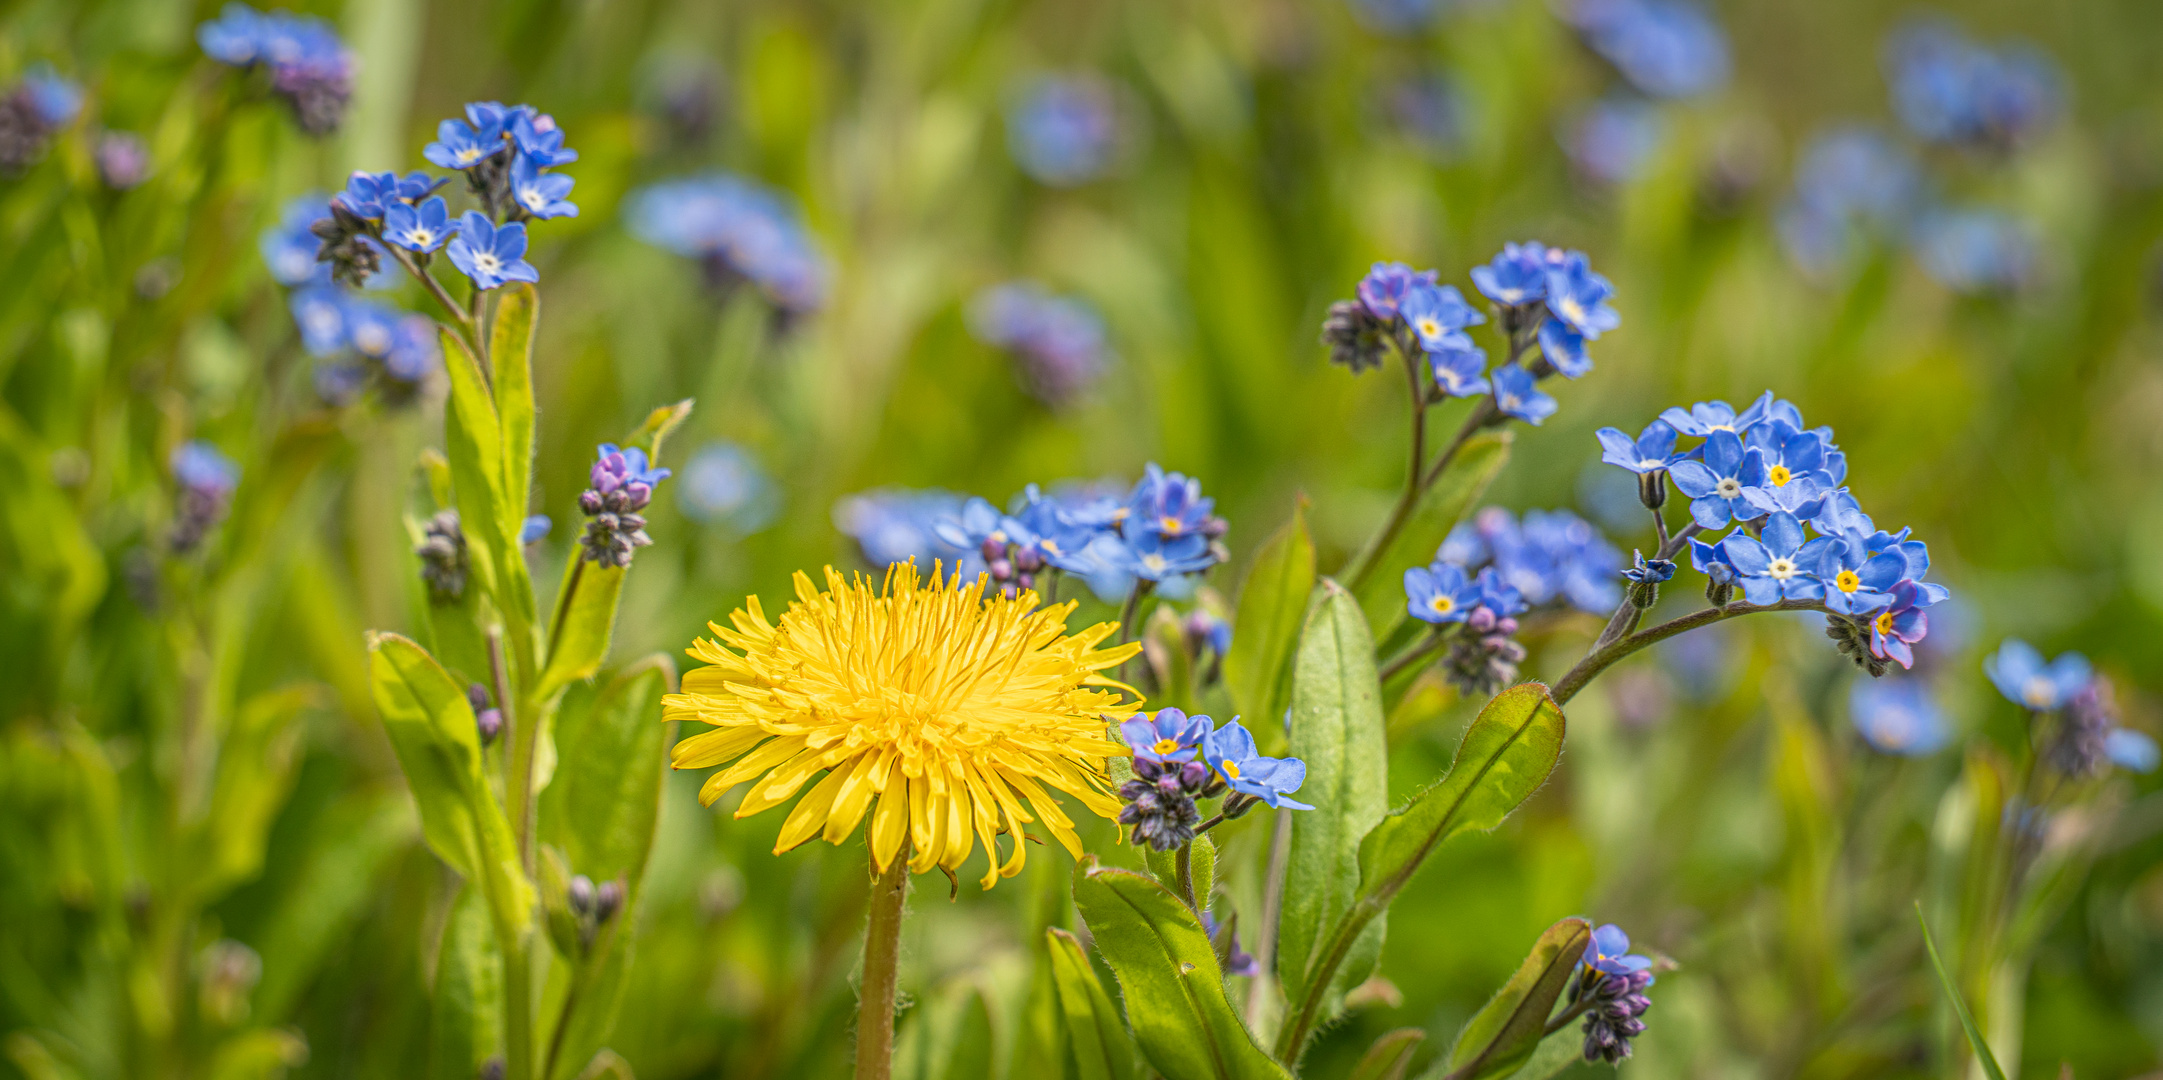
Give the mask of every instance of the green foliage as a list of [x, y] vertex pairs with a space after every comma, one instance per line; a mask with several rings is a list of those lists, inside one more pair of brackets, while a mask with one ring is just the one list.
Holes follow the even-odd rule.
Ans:
[[1046, 931], [1051, 973], [1074, 1074], [1080, 1080], [1122, 1080], [1135, 1074], [1134, 1042], [1079, 942], [1071, 933], [1052, 927]]
[[1277, 973], [1288, 999], [1296, 1003], [1317, 995], [1335, 1003], [1349, 987], [1367, 978], [1380, 952], [1384, 921], [1371, 917], [1350, 953], [1326, 971], [1331, 931], [1345, 919], [1360, 890], [1359, 840], [1383, 818], [1388, 803], [1386, 747], [1373, 643], [1356, 599], [1334, 581], [1325, 578], [1312, 595], [1292, 672], [1290, 754], [1307, 763], [1307, 779], [1299, 794], [1317, 809], [1294, 815], [1283, 912], [1279, 925]]
[[1076, 867], [1073, 881], [1075, 904], [1093, 931], [1097, 947], [1118, 977], [1127, 1017], [1144, 1057], [1168, 1080], [1283, 1080], [1288, 1074], [1257, 1045], [1228, 1000], [1215, 952], [1195, 915], [1176, 894], [1147, 877], [1100, 864], [1086, 856]]
[[1451, 529], [1470, 514], [1509, 459], [1513, 434], [1506, 430], [1473, 435], [1432, 485], [1424, 491], [1404, 527], [1385, 550], [1373, 558], [1373, 565], [1358, 589], [1359, 604], [1377, 639], [1386, 639], [1407, 616], [1403, 586], [1404, 570], [1430, 564]]
[[1955, 981], [1942, 960], [1919, 901], [1915, 905], [1918, 922], [1921, 927], [1925, 945], [1940, 986], [1954, 1010], [1968, 1044], [1985, 1074], [1991, 1080], [2005, 1080], [2005, 1073], [1997, 1061], [1982, 1031], [1969, 1009]]
[[1481, 1080], [1511, 1076], [1532, 1057], [1546, 1035], [1546, 1025], [1556, 1003], [1577, 973], [1577, 966], [1590, 944], [1593, 925], [1583, 918], [1564, 919], [1543, 933], [1514, 975], [1465, 1026], [1447, 1059], [1449, 1080]]
[[454, 870], [477, 885], [502, 936], [513, 941], [523, 936], [531, 924], [535, 898], [532, 885], [521, 868], [516, 839], [483, 774], [475, 716], [464, 689], [414, 642], [394, 634], [377, 634], [370, 639], [371, 673], [378, 709], [415, 799], [430, 848]]
[[1267, 731], [1289, 705], [1291, 663], [1317, 576], [1314, 543], [1307, 527], [1305, 499], [1296, 501], [1290, 520], [1257, 549], [1240, 592], [1231, 650], [1224, 660], [1224, 680], [1236, 707], [1258, 733]]

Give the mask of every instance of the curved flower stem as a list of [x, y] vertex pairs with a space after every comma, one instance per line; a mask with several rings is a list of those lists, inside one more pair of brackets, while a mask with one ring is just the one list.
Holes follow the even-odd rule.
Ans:
[[426, 271], [410, 253], [393, 245], [383, 245], [409, 274], [421, 281], [442, 308], [456, 320], [466, 344], [479, 355], [474, 336], [476, 324], [471, 314], [448, 294], [439, 281]]
[[900, 931], [908, 885], [908, 844], [904, 844], [886, 869], [880, 870], [875, 863], [860, 987], [860, 1003], [856, 1036], [854, 1080], [887, 1080], [891, 1075]]
[[1497, 413], [1490, 397], [1481, 400], [1473, 409], [1455, 436], [1416, 483], [1410, 483], [1381, 530], [1355, 558], [1343, 573], [1346, 587], [1356, 592], [1371, 574], [1409, 520], [1420, 498], [1439, 478], [1474, 434], [1494, 422]]
[[1590, 1009], [1591, 995], [1581, 995], [1579, 999], [1549, 1021], [1544, 1030], [1544, 1034], [1549, 1035], [1556, 1033]]
[[1662, 536], [1663, 541], [1659, 549], [1658, 558], [1672, 559], [1693, 539], [1704, 531], [1703, 526], [1694, 522], [1671, 536], [1666, 535], [1663, 522]]
[[[1768, 611], [1814, 611], [1831, 613], [1820, 600], [1787, 600], [1769, 605], [1732, 603], [1723, 607], [1709, 607], [1646, 629], [1620, 635], [1595, 647], [1553, 687], [1551, 694], [1557, 705], [1565, 704], [1590, 681], [1619, 660], [1648, 646], [1685, 632], [1738, 616]], [[1617, 610], [1616, 621], [1623, 620], [1631, 613], [1627, 610]], [[1624, 609], [1630, 607], [1626, 599]]]
[[1419, 663], [1445, 645], [1452, 634], [1437, 625], [1432, 632], [1422, 641], [1386, 663], [1379, 672], [1379, 681], [1385, 685], [1407, 668]]
[[[1119, 644], [1123, 645], [1133, 640], [1136, 618], [1142, 600], [1153, 590], [1154, 582], [1138, 577], [1122, 609], [1119, 625]], [[1126, 668], [1133, 658], [1129, 657], [1127, 661], [1122, 661], [1117, 670], [1118, 677], [1122, 682], [1126, 681]]]

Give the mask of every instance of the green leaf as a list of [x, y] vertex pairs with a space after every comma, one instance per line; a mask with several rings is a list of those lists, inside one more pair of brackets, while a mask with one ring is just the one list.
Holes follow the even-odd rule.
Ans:
[[[1547, 1080], [1583, 1062], [1582, 1034], [1573, 1026], [1560, 1031], [1542, 1041], [1526, 1063], [1510, 1076], [1510, 1080]], [[1438, 1062], [1426, 1076], [1435, 1077], [1441, 1074], [1445, 1062]]]
[[504, 597], [508, 568], [506, 554], [517, 554], [515, 544], [506, 548], [505, 505], [501, 427], [488, 383], [478, 361], [458, 334], [445, 327], [440, 334], [441, 349], [451, 389], [445, 411], [445, 443], [452, 476], [452, 490], [468, 545], [472, 579], [503, 608], [511, 605]]
[[1567, 988], [1591, 939], [1592, 924], [1583, 918], [1565, 918], [1543, 933], [1515, 974], [1466, 1025], [1448, 1059], [1450, 1080], [1484, 1080], [1509, 1076], [1529, 1060], [1545, 1036], [1545, 1028], [1557, 1000]]
[[1507, 461], [1512, 437], [1508, 430], [1480, 434], [1467, 441], [1448, 468], [1425, 493], [1392, 544], [1379, 557], [1359, 588], [1359, 601], [1377, 639], [1386, 638], [1406, 616], [1403, 575], [1411, 567], [1429, 565], [1452, 528], [1469, 513]]
[[1375, 918], [1324, 986], [1312, 987], [1328, 935], [1350, 909], [1360, 889], [1359, 842], [1387, 812], [1387, 746], [1372, 643], [1362, 612], [1350, 593], [1328, 578], [1313, 593], [1292, 673], [1290, 755], [1306, 762], [1307, 774], [1297, 798], [1317, 808], [1293, 814], [1284, 903], [1279, 926], [1277, 972], [1289, 1001], [1299, 1002], [1312, 991], [1333, 1000], [1367, 976], [1380, 952], [1382, 922]]
[[[1190, 867], [1195, 900], [1200, 910], [1207, 911], [1215, 879], [1216, 847], [1212, 837], [1206, 833], [1198, 836], [1193, 840]], [[1157, 880], [1176, 895], [1180, 894], [1177, 871], [1177, 850], [1160, 852], [1145, 844], [1140, 844], [1140, 849], [1146, 864]]]
[[1989, 1080], [2005, 1080], [2005, 1075], [1953, 979], [1941, 959], [1920, 903], [1916, 902], [1915, 907], [1929, 955], [1940, 984], [1954, 1009], [1969, 1043]]
[[256, 1021], [274, 1024], [287, 1022], [292, 1004], [318, 975], [320, 962], [383, 893], [379, 875], [409, 848], [416, 823], [410, 804], [396, 792], [377, 788], [348, 793], [328, 812], [290, 885], [280, 893], [262, 929], [252, 938], [263, 959], [263, 976], [253, 996]]
[[535, 694], [542, 698], [573, 683], [593, 676], [606, 660], [627, 567], [605, 567], [586, 559], [575, 549], [565, 569], [565, 579], [552, 621], [547, 660]]
[[640, 446], [646, 450], [650, 461], [657, 464], [661, 458], [664, 442], [690, 415], [694, 407], [693, 399], [686, 399], [671, 405], [658, 407], [652, 410], [638, 428], [625, 438], [624, 446]]
[[975, 1080], [992, 1074], [992, 1022], [983, 991], [968, 978], [954, 978], [939, 985], [909, 1011], [898, 1032], [892, 1059], [891, 1080]]
[[1057, 1006], [1064, 1019], [1071, 1056], [1078, 1080], [1124, 1080], [1134, 1073], [1134, 1043], [1076, 936], [1055, 927], [1046, 931]]
[[1544, 784], [1558, 761], [1565, 734], [1565, 717], [1541, 683], [1524, 683], [1496, 695], [1467, 729], [1450, 769], [1438, 783], [1420, 792], [1366, 835], [1359, 848], [1362, 898], [1386, 904], [1410, 879], [1427, 856], [1444, 841], [1463, 832], [1491, 830]]
[[1266, 730], [1282, 714], [1289, 696], [1288, 671], [1316, 578], [1316, 555], [1305, 517], [1304, 497], [1296, 503], [1290, 520], [1257, 551], [1239, 595], [1231, 647], [1224, 660], [1223, 679], [1238, 712], [1249, 719], [1249, 727]]
[[1213, 947], [1192, 911], [1172, 892], [1145, 875], [1100, 865], [1093, 856], [1086, 856], [1075, 866], [1074, 901], [1122, 987], [1127, 1017], [1144, 1056], [1167, 1080], [1289, 1080], [1289, 1074], [1256, 1044], [1228, 1000]]
[[573, 873], [584, 873], [597, 882], [621, 876], [637, 885], [653, 842], [667, 760], [660, 702], [675, 678], [669, 659], [656, 655], [633, 666], [606, 684], [585, 708], [564, 708], [558, 715], [555, 732], [559, 764], [551, 784], [540, 796], [540, 837], [563, 852]]
[[532, 368], [533, 343], [539, 312], [538, 290], [530, 283], [514, 283], [498, 291], [488, 352], [494, 378], [494, 405], [501, 424], [503, 490], [510, 510], [521, 525], [530, 489], [534, 449], [535, 407]]
[[1348, 1075], [1347, 1080], [1401, 1080], [1415, 1052], [1426, 1037], [1424, 1029], [1408, 1027], [1391, 1030], [1378, 1037]]
[[464, 887], [453, 905], [440, 945], [431, 1005], [430, 1075], [438, 1080], [472, 1080], [486, 1060], [499, 1052], [503, 1033], [502, 957], [490, 928], [488, 905], [477, 889]]
[[504, 940], [517, 940], [531, 925], [535, 895], [520, 866], [516, 844], [507, 821], [484, 777], [475, 718], [462, 686], [415, 642], [396, 634], [375, 633], [369, 639], [371, 681], [385, 727], [420, 812], [425, 839], [442, 860], [483, 889]]

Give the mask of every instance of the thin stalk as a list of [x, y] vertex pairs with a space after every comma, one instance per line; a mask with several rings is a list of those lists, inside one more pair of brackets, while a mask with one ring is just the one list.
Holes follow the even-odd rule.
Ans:
[[1693, 539], [1704, 531], [1703, 526], [1693, 522], [1678, 533], [1664, 539], [1658, 551], [1658, 558], [1673, 559]]
[[[1558, 705], [1566, 703], [1592, 679], [1621, 659], [1644, 648], [1673, 636], [1734, 617], [1761, 612], [1778, 611], [1828, 611], [1819, 600], [1788, 600], [1762, 606], [1745, 603], [1732, 603], [1723, 607], [1709, 607], [1649, 628], [1624, 635], [1604, 645], [1596, 646], [1553, 687], [1552, 696]], [[1618, 611], [1617, 618], [1622, 618], [1627, 613]]]
[[[1201, 909], [1195, 894], [1192, 865], [1192, 842], [1190, 841], [1178, 849], [1175, 861], [1177, 880], [1180, 894], [1191, 910], [1199, 916]], [[1209, 824], [1213, 824], [1223, 819], [1221, 814]]]
[[421, 266], [411, 254], [398, 247], [388, 244], [384, 246], [410, 275], [421, 281], [443, 309], [456, 320], [465, 332], [465, 338], [470, 348], [474, 346], [473, 335], [475, 321], [469, 312], [449, 295], [439, 282]]
[[1574, 1003], [1550, 1020], [1544, 1030], [1544, 1035], [1551, 1035], [1561, 1030], [1577, 1018], [1589, 1010], [1591, 1003], [1591, 995], [1584, 994]]
[[1442, 475], [1471, 437], [1487, 426], [1491, 426], [1501, 414], [1495, 407], [1493, 398], [1489, 396], [1480, 400], [1450, 443], [1429, 469], [1422, 483], [1422, 490], [1431, 487]]
[[521, 864], [529, 878], [535, 871], [532, 782], [539, 728], [524, 708], [515, 708], [506, 669], [501, 628], [491, 627], [487, 636], [489, 662], [499, 710], [503, 713], [504, 727], [508, 740], [507, 753], [506, 798], [509, 814], [519, 848]]
[[505, 1080], [536, 1080], [534, 1069], [534, 1023], [532, 934], [519, 942], [506, 943], [503, 951], [505, 1004]]
[[569, 1023], [585, 982], [585, 965], [582, 961], [577, 972], [573, 977], [566, 991], [556, 1024], [550, 1038], [549, 1047], [544, 1059], [544, 1066], [539, 1080], [550, 1080], [554, 1075]]
[[889, 1080], [891, 1072], [900, 932], [907, 889], [908, 847], [905, 843], [887, 868], [881, 871], [876, 865], [865, 944], [856, 1039], [855, 1080]]
[[[1137, 578], [1122, 608], [1119, 625], [1119, 644], [1124, 645], [1133, 640], [1136, 619], [1141, 601], [1153, 589], [1154, 583], [1145, 579]], [[1125, 682], [1127, 665], [1132, 662], [1133, 656], [1119, 664], [1117, 675], [1121, 682]]]
[[1438, 625], [1425, 639], [1386, 663], [1379, 673], [1379, 682], [1385, 685], [1407, 668], [1413, 666], [1440, 649], [1449, 640], [1450, 634]]

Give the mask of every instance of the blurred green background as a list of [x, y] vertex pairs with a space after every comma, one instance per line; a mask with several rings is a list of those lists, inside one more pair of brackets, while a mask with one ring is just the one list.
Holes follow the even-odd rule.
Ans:
[[[413, 1076], [431, 1069], [430, 985], [453, 882], [425, 850], [365, 688], [362, 628], [412, 629], [422, 600], [401, 515], [417, 504], [416, 453], [439, 439], [441, 400], [320, 409], [290, 317], [254, 246], [289, 196], [336, 189], [349, 169], [415, 169], [436, 122], [476, 98], [534, 103], [570, 132], [581, 216], [534, 229], [542, 285], [540, 510], [559, 522], [536, 578], [564, 559], [589, 456], [665, 400], [699, 399], [678, 453], [724, 438], [744, 448], [776, 486], [772, 519], [753, 530], [694, 522], [665, 488], [625, 597], [615, 656], [677, 651], [753, 591], [777, 603], [793, 570], [862, 563], [832, 517], [838, 498], [888, 484], [1005, 498], [1029, 482], [1135, 476], [1147, 460], [1200, 477], [1231, 524], [1232, 561], [1210, 584], [1233, 595], [1245, 558], [1305, 494], [1326, 570], [1376, 526], [1402, 478], [1402, 405], [1394, 378], [1333, 368], [1315, 338], [1323, 313], [1378, 258], [1436, 267], [1454, 284], [1510, 239], [1582, 248], [1614, 283], [1623, 320], [1545, 427], [1523, 429], [1489, 500], [1512, 508], [1613, 505], [1591, 432], [1639, 428], [1665, 406], [1775, 390], [1839, 432], [1857, 493], [1883, 526], [1913, 525], [1961, 602], [1929, 675], [1969, 746], [2017, 745], [2021, 716], [1982, 680], [1978, 658], [2007, 634], [2088, 654], [2116, 683], [2129, 727], [2163, 731], [2163, 83], [2153, 77], [2163, 9], [2139, 0], [1986, 0], [1934, 9], [1985, 41], [2030, 40], [2062, 73], [2062, 114], [2014, 153], [1917, 150], [1938, 198], [2016, 215], [2037, 243], [2019, 288], [1965, 293], [1940, 282], [1897, 235], [1867, 230], [1834, 266], [1800, 270], [1778, 227], [1808, 138], [1841, 122], [1896, 128], [1881, 56], [1889, 33], [1923, 8], [1845, 0], [1713, 4], [1734, 62], [1721, 88], [1651, 105], [1658, 130], [1621, 180], [1598, 179], [1564, 149], [1571, 119], [1623, 81], [1544, 0], [1458, 0], [1401, 29], [1333, 0], [889, 0], [880, 3], [646, 0], [313, 3], [362, 59], [342, 131], [315, 143], [199, 54], [192, 31], [215, 7], [146, 0], [17, 0], [0, 5], [0, 82], [45, 62], [87, 87], [85, 115], [23, 176], [0, 180], [0, 380], [4, 380], [6, 757], [0, 776], [0, 1070], [28, 1077], [177, 1075]], [[1630, 1072], [1676, 1077], [1945, 1075], [1955, 1028], [1921, 969], [1910, 901], [1957, 892], [1962, 749], [1910, 760], [1873, 754], [1848, 724], [1846, 666], [1807, 623], [1763, 618], [1678, 655], [1641, 655], [1572, 705], [1569, 749], [1551, 787], [1500, 832], [1450, 846], [1397, 905], [1378, 981], [1318, 1046], [1307, 1076], [1341, 1076], [1378, 1033], [1411, 1025], [1446, 1041], [1550, 921], [1585, 912], [1672, 958]], [[641, 909], [633, 984], [612, 1044], [642, 1077], [843, 1075], [861, 919], [861, 852], [818, 845], [772, 858], [777, 814], [736, 822], [674, 776]], [[2053, 839], [2083, 851], [2016, 962], [1990, 965], [1989, 1026], [2025, 1076], [2131, 1077], [2163, 1067], [2163, 789], [2154, 775], [2117, 784]], [[1037, 925], [1068, 922], [1065, 855], [1048, 850], [990, 895], [920, 883], [905, 958], [911, 1076], [1004, 1076], [1013, 1071]], [[788, 191], [832, 268], [825, 308], [785, 324], [624, 228], [624, 196], [641, 185], [719, 167]], [[1092, 391], [1054, 410], [1022, 390], [1009, 357], [972, 337], [965, 310], [979, 288], [1026, 277], [1094, 304], [1116, 356]], [[163, 609], [131, 585], [168, 450], [185, 433], [220, 442], [245, 468], [219, 585], [169, 581]], [[1012, 162], [1005, 112], [1034, 77], [1088, 71], [1113, 88], [1122, 135], [1108, 175], [1066, 187], [1037, 183]], [[169, 810], [161, 738], [202, 697], [228, 703], [228, 747], [262, 774]], [[1446, 765], [1465, 707], [1425, 686], [1392, 715], [1393, 780], [1408, 792]], [[97, 183], [92, 127], [142, 133], [152, 176], [124, 193]], [[1228, 828], [1231, 902], [1252, 901], [1267, 839], [1256, 817]], [[1527, 674], [1555, 678], [1598, 629], [1587, 621], [1536, 640]], [[1391, 95], [1420, 78], [1453, 88], [1442, 121], [1411, 125]], [[174, 1029], [171, 986], [238, 994]], [[121, 1049], [203, 1040], [198, 1072]], [[1649, 539], [1635, 519], [1609, 535], [1624, 550]]]

